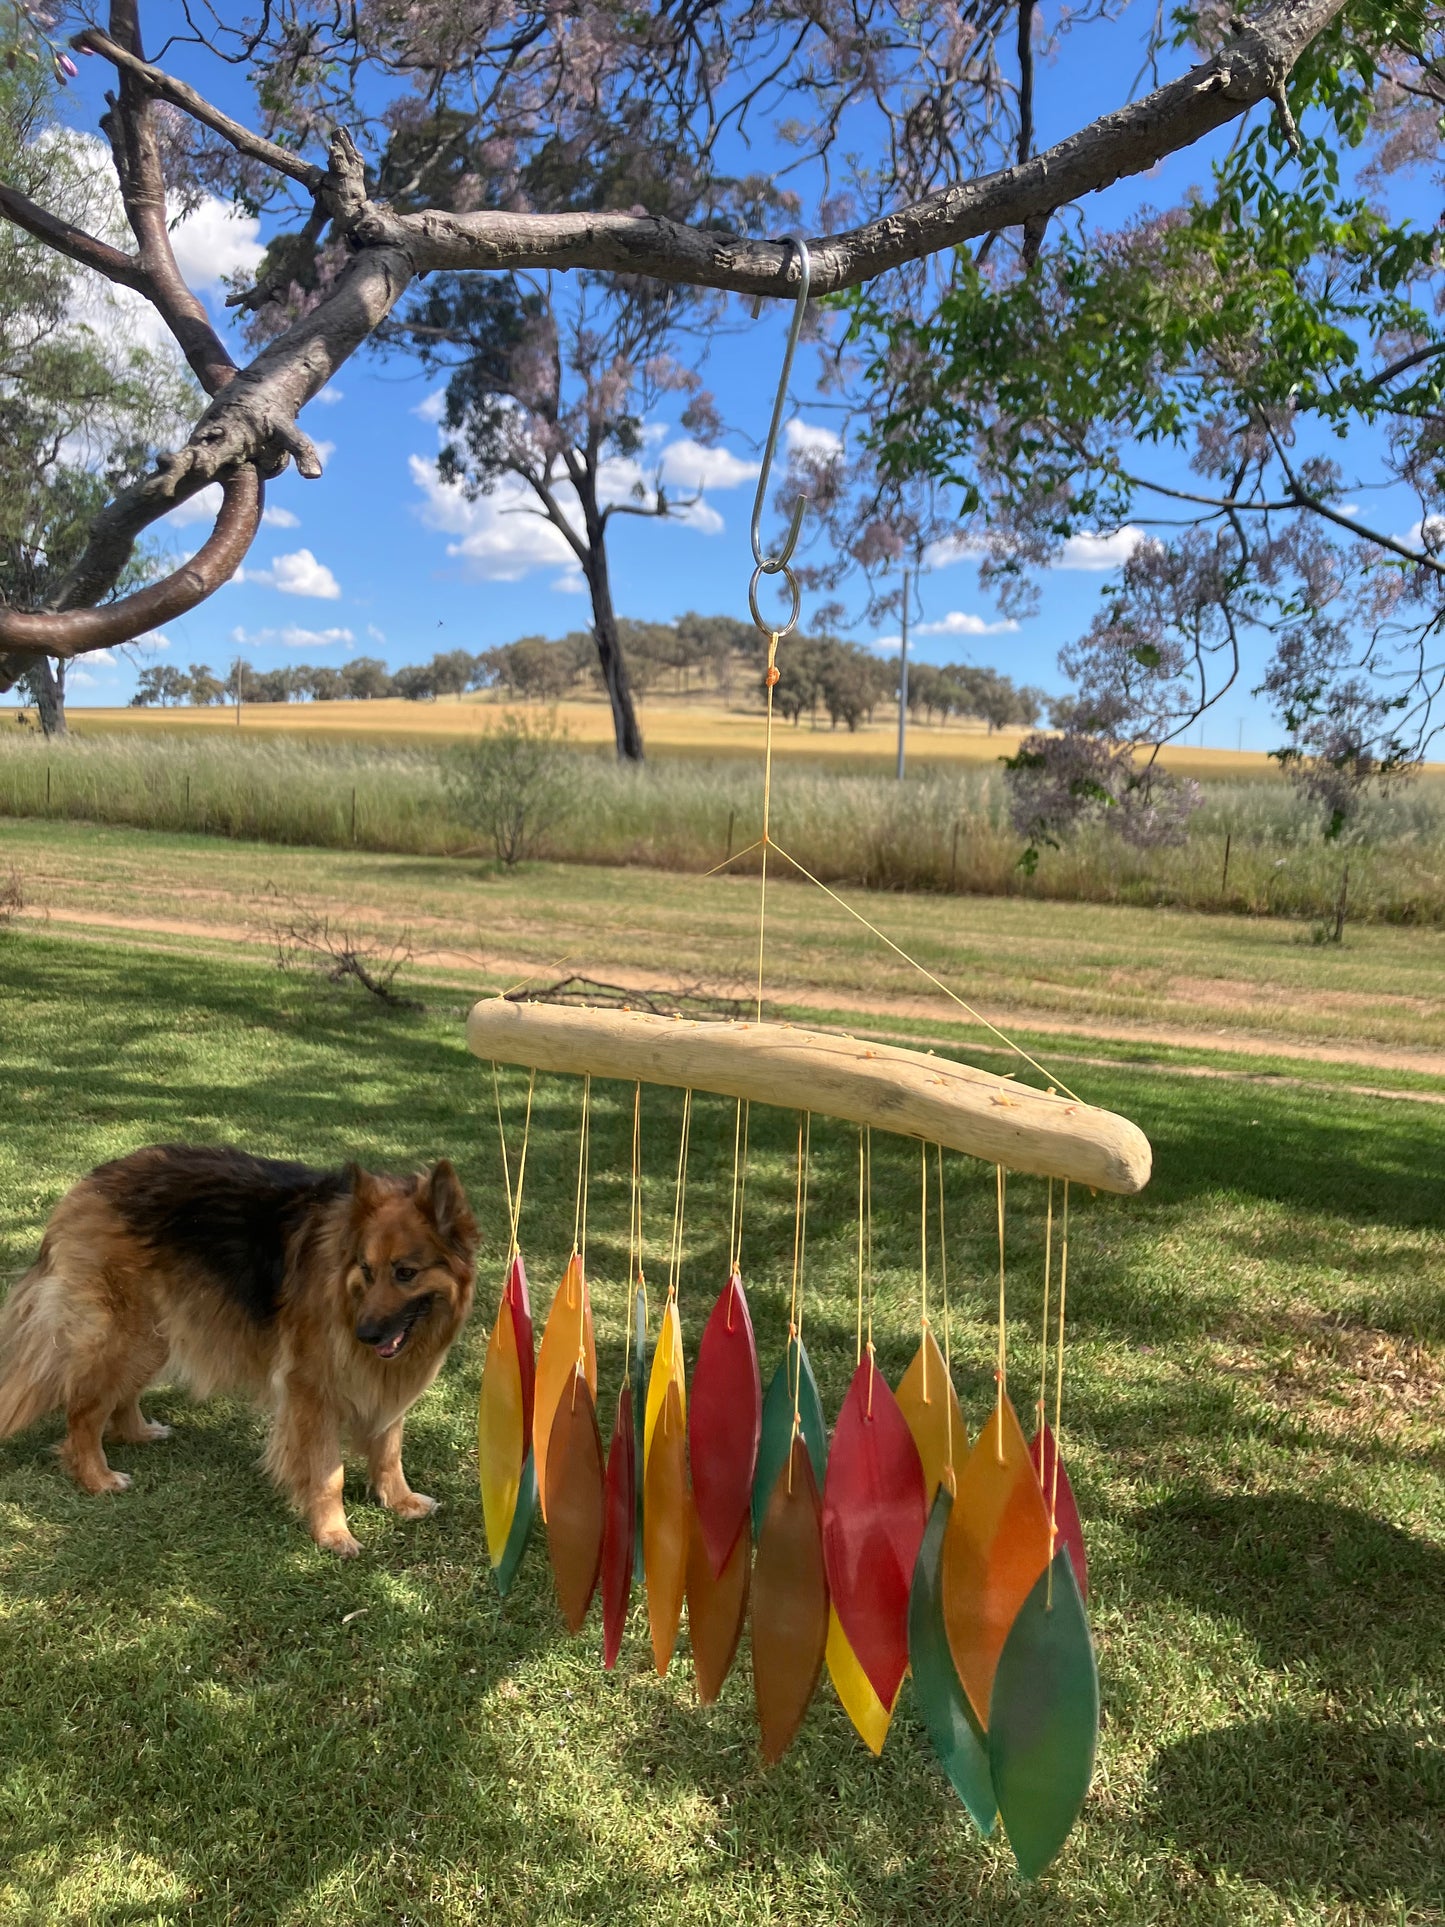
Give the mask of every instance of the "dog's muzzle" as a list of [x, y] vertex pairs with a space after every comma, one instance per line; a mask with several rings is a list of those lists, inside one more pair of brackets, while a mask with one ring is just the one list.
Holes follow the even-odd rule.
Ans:
[[356, 1324], [355, 1333], [358, 1342], [372, 1349], [379, 1358], [389, 1360], [399, 1355], [408, 1342], [415, 1327], [430, 1309], [434, 1296], [430, 1294], [416, 1300], [389, 1319], [363, 1319]]

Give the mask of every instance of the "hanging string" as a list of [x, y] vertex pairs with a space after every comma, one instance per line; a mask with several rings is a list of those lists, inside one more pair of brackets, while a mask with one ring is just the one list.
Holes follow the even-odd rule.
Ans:
[[762, 1019], [768, 854], [770, 843], [770, 813], [773, 747], [774, 691], [781, 674], [775, 663], [780, 635], [775, 631], [770, 633], [765, 680], [766, 692], [766, 717], [762, 831], [761, 838], [761, 862], [756, 999], [756, 1015], [758, 1022]]
[[861, 1363], [863, 1345], [865, 1263], [865, 1128], [860, 1126], [858, 1137], [858, 1201], [857, 1224], [857, 1289], [855, 1365]]
[[1057, 1508], [1061, 1446], [1065, 1319], [1069, 1241], [1069, 1182], [1066, 1178], [1063, 1184], [1061, 1254], [1056, 1353], [1056, 1374], [1053, 1458], [1050, 1499], [1050, 1553], [1049, 1574], [1046, 1592], [1046, 1610], [1052, 1610], [1053, 1580], [1053, 1554], [1057, 1539]]
[[[928, 1175], [926, 1142], [920, 1141], [921, 1204], [920, 1209], [920, 1250], [921, 1308], [920, 1327], [925, 1339], [929, 1328], [928, 1301]], [[922, 1377], [923, 1400], [925, 1405], [931, 1402], [928, 1380], [928, 1355], [926, 1341], [922, 1349], [923, 1368]]]
[[[803, 1112], [799, 1119], [795, 1200], [795, 1234], [790, 1306], [790, 1357], [793, 1373], [793, 1420], [792, 1437], [795, 1442], [801, 1431], [801, 1378], [803, 1299], [807, 1204], [810, 1168], [811, 1113]], [[792, 1492], [791, 1477], [792, 1457], [790, 1449], [788, 1491]]]
[[950, 1304], [946, 1255], [947, 1250], [944, 1205], [942, 1146], [938, 1144], [936, 1151], [939, 1232], [939, 1259], [944, 1331], [944, 1355], [947, 1380], [946, 1406], [947, 1416], [947, 1441], [946, 1476], [950, 1492], [957, 1491], [954, 1469], [954, 1437], [952, 1423], [954, 1404], [952, 1393]]
[[729, 1276], [740, 1274], [750, 1115], [750, 1102], [740, 1098], [737, 1103], [729, 1242]]
[[515, 1192], [512, 1184], [500, 1095], [498, 1067], [494, 1060], [491, 1066], [509, 1226], [508, 1266], [519, 1255], [518, 1234], [527, 1154], [530, 1132], [530, 1121], [536, 1072], [532, 1071], [529, 1081], [522, 1145], [519, 1160]]
[[1045, 1422], [1047, 1379], [1049, 1348], [1049, 1322], [1052, 1258], [1054, 1179], [1048, 1178], [1043, 1303], [1041, 1326], [1041, 1352], [1039, 1397], [1037, 1404], [1038, 1425], [1041, 1429]]
[[586, 1268], [585, 1250], [586, 1238], [586, 1208], [590, 1158], [590, 1087], [591, 1079], [590, 1074], [584, 1077], [578, 1164], [576, 1202], [574, 1216], [574, 1253], [581, 1258], [584, 1277]]
[[1057, 1089], [1076, 1103], [1084, 1102], [1054, 1073], [1048, 1070], [996, 1025], [986, 1018], [942, 980], [817, 877], [802, 863], [773, 839], [769, 845], [775, 852], [912, 968], [918, 972], [968, 1014], [971, 1019], [988, 1031]]
[[692, 1089], [687, 1089], [684, 1098], [676, 1182], [672, 1239], [669, 1260], [668, 1300], [672, 1303], [676, 1299], [680, 1275], [686, 1180], [693, 1096]]
[[[635, 1084], [632, 1138], [631, 1184], [630, 1196], [628, 1273], [632, 1291], [643, 1292], [644, 1320], [646, 1315], [646, 1301], [642, 1246], [641, 1152], [640, 1137], [641, 1081]], [[630, 1362], [634, 1321], [633, 1306], [629, 1301], [625, 1320], [624, 1383], [630, 1381]]]
[[997, 1452], [1000, 1465], [1004, 1462], [1003, 1441], [1003, 1408], [1007, 1395], [1005, 1251], [1006, 1180], [1005, 1169], [1001, 1164], [996, 1166], [998, 1247], [999, 1257], [998, 1346], [996, 1373], [998, 1392]]

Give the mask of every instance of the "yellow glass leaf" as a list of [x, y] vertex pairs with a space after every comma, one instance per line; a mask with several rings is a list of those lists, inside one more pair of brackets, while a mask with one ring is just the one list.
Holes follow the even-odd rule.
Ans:
[[646, 1471], [644, 1490], [644, 1567], [649, 1622], [657, 1674], [666, 1675], [677, 1638], [685, 1595], [691, 1507], [687, 1473], [686, 1435], [676, 1383], [669, 1382]]
[[957, 1474], [969, 1452], [965, 1422], [944, 1359], [930, 1328], [925, 1327], [921, 1342], [897, 1389], [896, 1397], [923, 1464], [927, 1502], [930, 1508], [950, 1459], [950, 1426], [953, 1465]]
[[944, 1541], [942, 1564], [943, 1608], [949, 1647], [960, 1679], [980, 1724], [987, 1728], [994, 1675], [1014, 1620], [1051, 1558], [1051, 1536], [1048, 1509], [1012, 1404], [1004, 1396], [994, 1408], [958, 1474], [956, 1495]]
[[892, 1711], [884, 1706], [852, 1650], [835, 1609], [830, 1604], [826, 1650], [827, 1668], [840, 1701], [860, 1736], [875, 1756], [881, 1753], [891, 1721]]
[[482, 1378], [478, 1418], [478, 1463], [485, 1531], [492, 1569], [500, 1567], [514, 1519], [527, 1444], [523, 1434], [523, 1392], [514, 1323], [509, 1306], [503, 1302], [490, 1337]]
[[537, 1474], [539, 1505], [545, 1522], [547, 1516], [546, 1483], [547, 1454], [559, 1399], [570, 1384], [581, 1352], [584, 1362], [584, 1375], [595, 1402], [596, 1388], [595, 1344], [589, 1295], [579, 1255], [574, 1251], [553, 1300], [538, 1353], [533, 1412], [533, 1452]]
[[680, 1413], [685, 1424], [686, 1392], [682, 1337], [678, 1310], [675, 1300], [670, 1300], [665, 1309], [651, 1364], [646, 1403], [644, 1435], [644, 1474], [647, 1459], [650, 1455], [654, 1433], [671, 1385], [677, 1388]]

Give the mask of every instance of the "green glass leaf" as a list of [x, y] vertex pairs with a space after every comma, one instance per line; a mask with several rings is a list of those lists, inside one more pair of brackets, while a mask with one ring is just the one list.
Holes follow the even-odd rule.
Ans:
[[645, 1581], [643, 1538], [645, 1412], [647, 1384], [647, 1327], [645, 1290], [640, 1284], [635, 1290], [633, 1300], [633, 1337], [631, 1367], [632, 1403], [635, 1441], [636, 1487], [636, 1524], [634, 1544], [633, 1583], [640, 1586]]
[[944, 1482], [935, 1496], [916, 1564], [910, 1593], [908, 1620], [909, 1656], [918, 1708], [936, 1754], [952, 1786], [983, 1835], [992, 1833], [997, 1815], [987, 1741], [960, 1682], [948, 1642], [942, 1600], [943, 1543], [953, 1504], [953, 1495]]
[[494, 1576], [499, 1594], [505, 1599], [527, 1546], [537, 1506], [538, 1491], [535, 1464], [532, 1452], [528, 1450], [523, 1466], [514, 1516], [501, 1561], [495, 1569]]
[[774, 1373], [764, 1400], [758, 1456], [751, 1503], [754, 1539], [758, 1541], [774, 1483], [790, 1457], [796, 1388], [798, 1416], [817, 1485], [822, 1490], [827, 1467], [828, 1435], [822, 1404], [805, 1347], [799, 1339], [790, 1339], [787, 1354]]
[[1052, 1561], [1052, 1602], [1049, 1570], [1040, 1577], [1019, 1612], [1000, 1657], [990, 1706], [989, 1749], [993, 1783], [1003, 1824], [1022, 1875], [1034, 1879], [1052, 1862], [1073, 1827], [1090, 1785], [1098, 1730], [1099, 1690], [1094, 1652], [1085, 1612], [1067, 1549], [1061, 1549]]

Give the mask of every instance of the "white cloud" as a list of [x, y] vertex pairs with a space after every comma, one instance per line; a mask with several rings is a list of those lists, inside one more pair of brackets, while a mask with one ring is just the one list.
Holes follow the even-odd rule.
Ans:
[[285, 529], [293, 529], [300, 526], [299, 518], [290, 510], [282, 506], [268, 506], [263, 513], [262, 520], [264, 525]]
[[144, 650], [167, 650], [172, 646], [169, 638], [162, 632], [152, 632], [136, 638], [132, 646]]
[[296, 625], [288, 625], [281, 628], [264, 628], [250, 632], [239, 626], [231, 631], [230, 640], [240, 646], [264, 646], [278, 643], [289, 648], [322, 648], [340, 644], [350, 645], [355, 640], [352, 630], [344, 627], [333, 627], [323, 630], [315, 630]]
[[242, 568], [237, 570], [231, 581], [273, 588], [282, 593], [322, 599], [338, 599], [341, 594], [340, 586], [329, 567], [320, 562], [309, 549], [304, 547], [292, 553], [278, 556], [269, 568], [255, 569]]
[[83, 669], [72, 668], [66, 678], [67, 688], [84, 687], [91, 687], [96, 685], [98, 679]]
[[1415, 550], [1426, 550], [1437, 555], [1445, 545], [1445, 518], [1430, 517], [1416, 521], [1405, 531], [1393, 538]]
[[318, 458], [324, 467], [330, 460], [336, 449], [334, 441], [321, 439], [315, 441], [313, 445]]
[[581, 595], [585, 593], [586, 586], [580, 571], [572, 574], [566, 574], [556, 577], [550, 586], [555, 592], [573, 595]]
[[467, 575], [480, 580], [517, 581], [537, 567], [560, 567], [566, 577], [580, 574], [579, 565], [559, 530], [530, 509], [527, 486], [514, 478], [504, 478], [492, 493], [469, 502], [460, 486], [443, 482], [433, 462], [416, 454], [408, 459], [411, 478], [424, 497], [417, 510], [426, 526], [457, 538], [447, 544], [446, 553], [465, 562]]
[[841, 437], [834, 431], [820, 425], [806, 423], [795, 416], [785, 424], [784, 436], [788, 452], [826, 457], [841, 453], [843, 445]]
[[108, 648], [96, 651], [88, 652], [86, 659], [91, 665], [102, 665], [108, 667], [116, 666], [116, 658]]
[[[1020, 626], [1015, 619], [1007, 618], [991, 621], [971, 613], [953, 611], [939, 619], [910, 626], [910, 637], [935, 636], [964, 636], [975, 637], [1016, 632]], [[901, 647], [901, 634], [895, 633], [874, 638], [869, 646], [881, 654], [897, 653]]]
[[1111, 532], [1083, 532], [1068, 538], [1054, 566], [1062, 569], [1095, 572], [1109, 571], [1121, 566], [1146, 538], [1144, 530], [1134, 525], [1126, 525]]
[[265, 251], [259, 240], [259, 220], [215, 196], [207, 196], [200, 206], [171, 229], [171, 242], [179, 270], [190, 286], [198, 290], [219, 289], [225, 278], [233, 274], [255, 274]]
[[329, 383], [313, 398], [316, 402], [323, 405], [330, 406], [340, 403], [344, 398], [344, 392]]
[[386, 644], [386, 634], [374, 624], [369, 623], [366, 630], [367, 638], [378, 644]]
[[741, 459], [725, 448], [707, 446], [689, 438], [672, 443], [662, 451], [660, 465], [662, 478], [668, 485], [694, 491], [711, 488], [731, 489], [756, 478], [759, 468], [759, 463]]
[[432, 391], [410, 411], [414, 416], [431, 423], [437, 423], [441, 421], [445, 405], [445, 386]]

